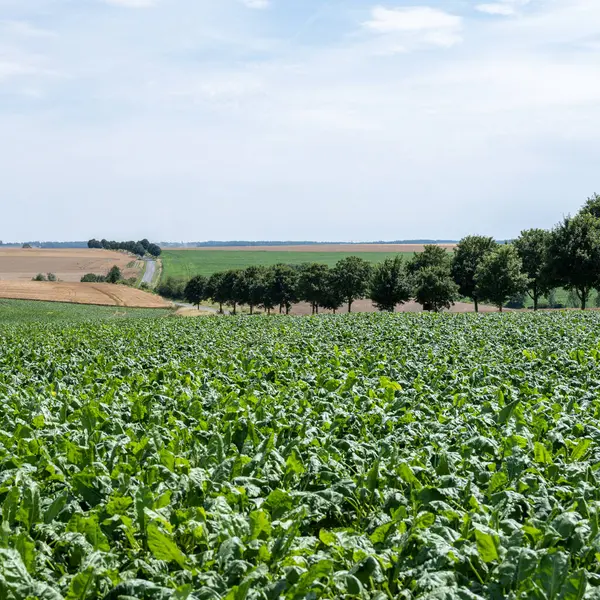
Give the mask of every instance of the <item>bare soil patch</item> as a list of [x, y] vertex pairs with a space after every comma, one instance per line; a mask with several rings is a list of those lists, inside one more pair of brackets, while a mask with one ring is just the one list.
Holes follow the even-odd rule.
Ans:
[[[365, 313], [377, 312], [377, 309], [370, 300], [358, 300], [352, 304], [352, 312], [360, 313], [367, 312]], [[423, 312], [422, 305], [412, 301], [396, 307], [396, 312]], [[474, 305], [470, 303], [457, 302], [450, 310], [444, 312], [459, 313], [474, 312]], [[295, 315], [311, 315], [311, 306], [307, 303], [300, 303], [293, 306], [290, 314]], [[497, 308], [486, 305], [479, 305], [480, 312], [496, 312]], [[347, 312], [347, 306], [343, 306], [338, 312], [338, 314]], [[323, 314], [331, 314], [331, 311], [320, 309], [319, 312]]]
[[33, 300], [63, 302], [83, 304], [143, 308], [169, 308], [171, 304], [159, 296], [148, 293], [138, 289], [125, 286], [102, 283], [48, 282], [26, 281], [0, 281], [0, 298], [11, 299]]
[[[372, 252], [396, 252], [400, 253], [413, 252], [422, 252], [424, 248], [424, 244], [323, 244], [321, 245], [300, 245], [278, 246], [236, 246], [208, 247], [176, 248], [176, 250], [227, 251], [246, 251], [250, 252], [254, 251], [279, 252], [342, 252], [347, 253], [355, 252], [359, 253]], [[448, 250], [453, 250], [457, 244], [437, 244]]]
[[82, 276], [87, 273], [106, 275], [113, 265], [117, 265], [122, 271], [125, 278], [136, 277], [140, 274], [139, 266], [127, 267], [135, 260], [125, 253], [100, 249], [42, 249], [0, 248], [0, 280], [29, 281], [39, 273], [54, 273], [60, 281], [71, 282], [79, 282]]

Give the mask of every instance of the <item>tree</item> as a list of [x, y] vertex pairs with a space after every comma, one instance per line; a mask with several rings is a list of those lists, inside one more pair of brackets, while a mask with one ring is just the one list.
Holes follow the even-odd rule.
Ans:
[[496, 242], [490, 237], [472, 235], [463, 238], [457, 245], [454, 252], [452, 264], [452, 275], [454, 280], [458, 285], [459, 295], [468, 297], [474, 302], [475, 312], [478, 312], [479, 302], [475, 280], [475, 274], [484, 257], [496, 247]]
[[320, 304], [324, 309], [331, 310], [335, 314], [339, 308], [343, 305], [346, 299], [343, 295], [342, 291], [336, 284], [334, 270], [329, 270], [324, 283], [325, 283], [317, 308]]
[[114, 284], [118, 283], [122, 278], [122, 273], [120, 269], [117, 265], [114, 265], [110, 270], [107, 275], [105, 280], [109, 283]]
[[30, 243], [24, 243], [22, 246], [23, 249], [31, 249], [32, 247]]
[[228, 301], [227, 289], [225, 285], [225, 280], [224, 273], [218, 272], [211, 275], [207, 281], [205, 291], [206, 297], [219, 304], [219, 312], [223, 315], [223, 304]]
[[590, 197], [589, 197], [584, 205], [580, 211], [580, 214], [590, 214], [596, 218], [600, 219], [600, 194], [595, 193]]
[[335, 266], [332, 270], [331, 284], [341, 296], [348, 305], [348, 312], [351, 312], [352, 305], [355, 300], [362, 298], [367, 294], [372, 269], [370, 264], [362, 258], [354, 256], [350, 256], [337, 262]]
[[266, 295], [271, 305], [267, 306], [263, 304], [268, 310], [276, 306], [280, 306], [280, 314], [284, 309], [288, 315], [292, 305], [298, 301], [298, 282], [299, 274], [298, 269], [288, 265], [282, 264], [277, 264], [269, 269], [266, 275]]
[[407, 265], [407, 271], [411, 277], [414, 297], [418, 303], [422, 304], [424, 310], [438, 312], [453, 305], [458, 295], [458, 286], [452, 278], [451, 273], [452, 262], [450, 256], [444, 248], [434, 245], [425, 245], [423, 252], [415, 254]]
[[425, 246], [422, 252], [414, 254], [407, 264], [407, 270], [410, 275], [416, 275], [419, 271], [428, 267], [439, 268], [450, 273], [451, 267], [451, 260], [450, 256], [446, 250], [440, 246], [430, 244]]
[[498, 247], [485, 256], [478, 268], [475, 277], [478, 295], [498, 307], [501, 313], [503, 306], [509, 299], [526, 290], [528, 285], [528, 278], [522, 271], [522, 262], [516, 248], [509, 243]]
[[600, 287], [600, 220], [587, 211], [572, 217], [567, 217], [552, 230], [549, 240], [548, 253], [548, 270], [550, 279], [553, 284], [575, 292], [581, 304], [581, 309], [585, 310], [588, 300], [593, 289]]
[[147, 247], [147, 252], [154, 257], [158, 257], [161, 255], [162, 251], [160, 247], [156, 244], [152, 243]]
[[238, 281], [242, 276], [242, 272], [239, 270], [230, 270], [222, 273], [221, 291], [224, 298], [226, 298], [225, 303], [232, 307], [232, 314], [236, 315], [238, 301], [237, 299], [236, 290], [238, 286]]
[[145, 250], [147, 251], [150, 245], [150, 243], [148, 239], [145, 238], [141, 240], [137, 243], [144, 247]]
[[528, 276], [528, 286], [527, 293], [533, 301], [534, 307], [537, 311], [540, 298], [550, 292], [551, 286], [548, 274], [547, 260], [548, 250], [551, 235], [549, 231], [541, 229], [530, 229], [522, 231], [519, 237], [514, 241], [514, 245], [522, 262], [523, 268], [523, 272]]
[[201, 275], [198, 275], [189, 280], [189, 281], [185, 287], [184, 292], [185, 299], [190, 303], [200, 308], [200, 304], [205, 298], [207, 279]]
[[425, 266], [417, 271], [413, 276], [413, 286], [415, 299], [426, 311], [439, 312], [444, 308], [449, 309], [454, 303], [458, 295], [458, 287], [450, 275], [449, 270], [434, 266]]
[[100, 249], [103, 247], [101, 242], [95, 239], [92, 239], [88, 241], [88, 248], [91, 248]]
[[265, 300], [265, 294], [266, 284], [265, 279], [266, 271], [264, 267], [258, 266], [250, 266], [240, 272], [234, 287], [234, 296], [238, 304], [245, 304], [249, 306], [251, 316], [255, 307], [263, 304]]
[[298, 299], [307, 302], [311, 305], [313, 314], [318, 313], [318, 306], [324, 306], [323, 301], [329, 287], [329, 269], [327, 265], [316, 263], [306, 263], [300, 266], [298, 277], [297, 288]]
[[396, 305], [406, 302], [410, 299], [411, 290], [402, 259], [399, 255], [393, 259], [387, 259], [375, 267], [371, 281], [369, 297], [380, 311], [388, 311], [393, 312]]

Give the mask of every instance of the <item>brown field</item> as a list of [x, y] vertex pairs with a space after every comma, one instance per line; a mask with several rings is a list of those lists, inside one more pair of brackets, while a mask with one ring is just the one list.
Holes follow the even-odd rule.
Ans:
[[140, 268], [126, 268], [134, 259], [125, 253], [100, 249], [42, 249], [0, 248], [0, 280], [8, 280], [29, 281], [38, 274], [54, 273], [60, 281], [71, 282], [79, 282], [82, 276], [87, 273], [92, 273], [105, 275], [113, 265], [117, 265], [122, 271], [125, 278], [139, 276]]
[[[377, 309], [370, 300], [365, 299], [354, 302], [352, 306], [352, 312], [365, 313], [377, 312]], [[422, 305], [412, 301], [396, 307], [396, 312], [406, 313], [423, 312]], [[449, 311], [443, 312], [459, 313], [474, 312], [474, 305], [470, 303], [456, 302]], [[311, 315], [311, 306], [307, 303], [300, 303], [293, 306], [290, 314], [295, 315]], [[479, 305], [480, 312], [496, 312], [497, 308], [486, 305]], [[347, 312], [347, 306], [343, 306], [338, 312], [338, 314]], [[319, 313], [328, 314], [332, 312], [320, 309]]]
[[26, 281], [16, 281], [0, 281], [0, 298], [7, 299], [34, 300], [72, 303], [139, 308], [170, 308], [171, 303], [156, 295], [151, 294], [138, 289], [125, 286], [102, 283], [48, 282]]
[[[218, 251], [260, 251], [283, 252], [287, 251], [292, 252], [356, 252], [360, 253], [369, 252], [396, 252], [400, 253], [413, 252], [423, 252], [424, 244], [322, 244], [320, 245], [300, 245], [278, 246], [234, 246], [210, 247], [168, 248], [172, 250], [195, 250]], [[440, 246], [449, 250], [453, 250], [457, 244], [437, 244]]]

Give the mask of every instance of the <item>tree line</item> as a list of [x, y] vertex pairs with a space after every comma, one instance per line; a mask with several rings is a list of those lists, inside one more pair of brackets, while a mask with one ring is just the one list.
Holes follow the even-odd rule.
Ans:
[[88, 248], [104, 249], [111, 250], [123, 250], [142, 257], [149, 253], [152, 257], [157, 257], [161, 255], [161, 249], [156, 243], [151, 243], [147, 238], [139, 241], [129, 241], [123, 242], [109, 241], [105, 239], [100, 240], [94, 239], [90, 239], [87, 243]]
[[509, 300], [519, 295], [528, 294], [532, 299], [534, 311], [539, 308], [540, 300], [556, 288], [564, 288], [575, 294], [582, 309], [586, 308], [592, 291], [600, 289], [600, 195], [593, 195], [576, 215], [566, 217], [551, 230], [533, 229], [522, 231], [518, 238], [509, 243], [499, 243], [490, 237], [471, 235], [461, 239], [452, 254], [438, 245], [427, 245], [406, 262], [399, 255], [374, 266], [359, 257], [353, 256], [342, 259], [332, 268], [320, 263], [308, 263], [298, 266], [279, 264], [271, 267], [253, 266], [243, 269], [216, 273], [207, 278], [199, 275], [184, 283], [169, 279], [159, 286], [158, 293], [176, 299], [184, 299], [195, 305], [208, 300], [218, 303], [222, 313], [224, 305], [230, 306], [234, 314], [240, 305], [248, 306], [251, 314], [258, 306], [269, 313], [275, 309], [288, 314], [293, 304], [302, 301], [309, 303], [314, 314], [321, 308], [336, 311], [344, 305], [351, 313], [353, 302], [368, 297], [379, 310], [392, 311], [399, 305], [414, 299], [426, 310], [437, 312], [450, 307], [460, 298], [470, 298], [477, 312], [482, 302], [496, 306], [501, 311]]

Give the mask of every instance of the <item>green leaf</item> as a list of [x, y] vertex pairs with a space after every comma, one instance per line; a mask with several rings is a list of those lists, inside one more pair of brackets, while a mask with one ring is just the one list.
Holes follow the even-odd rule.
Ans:
[[535, 442], [534, 447], [534, 458], [537, 463], [544, 464], [553, 464], [552, 456], [543, 444], [539, 442]]
[[583, 458], [591, 444], [591, 439], [581, 439], [578, 443], [573, 449], [571, 453], [571, 459], [573, 462], [581, 460]]
[[496, 561], [499, 557], [497, 549], [499, 545], [499, 540], [498, 536], [492, 535], [479, 530], [480, 529], [475, 529], [476, 544], [478, 552], [482, 560], [486, 563]]
[[100, 550], [105, 552], [109, 552], [111, 548], [107, 538], [103, 532], [98, 522], [98, 516], [93, 514], [88, 517], [84, 517], [83, 515], [76, 513], [71, 518], [67, 526], [67, 531], [81, 533], [85, 536], [87, 540], [96, 550]]
[[261, 510], [253, 511], [249, 516], [251, 531], [251, 539], [257, 539], [261, 538], [266, 539], [270, 537], [272, 528], [270, 519], [268, 513]]
[[186, 557], [169, 535], [160, 529], [158, 524], [154, 522], [150, 522], [147, 527], [148, 545], [150, 550], [157, 559], [169, 562], [174, 561], [183, 568], [186, 562]]
[[89, 568], [86, 571], [79, 573], [72, 579], [66, 598], [66, 600], [85, 600], [94, 594], [94, 585], [95, 575], [93, 569]]

